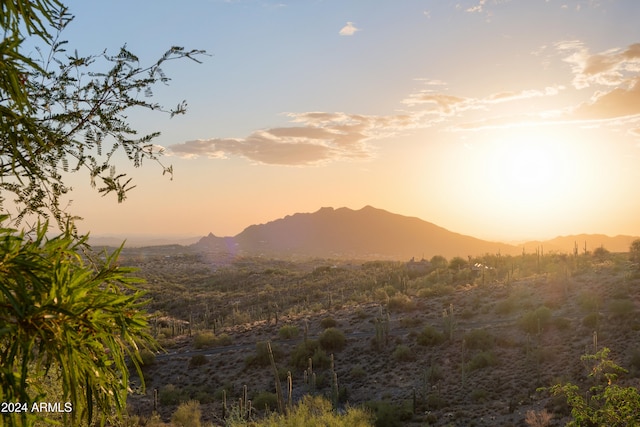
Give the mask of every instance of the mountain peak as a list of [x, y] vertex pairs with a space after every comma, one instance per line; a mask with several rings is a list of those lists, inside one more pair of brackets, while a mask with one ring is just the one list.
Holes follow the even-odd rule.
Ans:
[[[413, 257], [440, 255], [447, 257], [473, 255], [487, 253], [519, 253], [516, 247], [500, 243], [488, 242], [451, 232], [419, 218], [403, 216], [367, 205], [360, 209], [323, 207], [313, 213], [298, 213], [263, 224], [250, 226], [233, 238], [237, 253], [275, 257], [305, 257], [408, 260]], [[221, 250], [225, 248], [224, 239], [209, 236], [199, 241], [198, 246], [212, 250]]]

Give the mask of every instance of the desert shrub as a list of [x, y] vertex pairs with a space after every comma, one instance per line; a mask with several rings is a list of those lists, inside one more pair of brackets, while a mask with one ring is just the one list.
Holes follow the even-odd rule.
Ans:
[[184, 392], [178, 387], [172, 384], [168, 384], [161, 388], [158, 394], [159, 403], [162, 405], [175, 405], [182, 401], [186, 401], [187, 398]]
[[387, 304], [387, 309], [391, 312], [401, 312], [410, 311], [415, 309], [415, 304], [408, 296], [401, 294], [397, 294], [390, 298]]
[[140, 352], [141, 361], [141, 365], [144, 366], [149, 366], [155, 364], [156, 360], [156, 356], [155, 353], [147, 349], [142, 349]]
[[469, 332], [464, 335], [464, 339], [466, 343], [467, 348], [471, 349], [486, 350], [491, 349], [494, 345], [495, 341], [495, 337], [487, 331], [483, 329], [476, 329]]
[[444, 375], [441, 368], [437, 363], [434, 363], [429, 366], [429, 368], [425, 369], [424, 373], [426, 380], [430, 383], [434, 383], [444, 378]]
[[357, 308], [354, 313], [354, 316], [358, 319], [365, 319], [369, 317], [370, 317], [368, 313], [361, 308]]
[[361, 365], [357, 365], [353, 367], [352, 368], [350, 372], [351, 377], [355, 379], [360, 379], [366, 376], [366, 371]]
[[299, 334], [299, 330], [297, 326], [293, 325], [284, 325], [279, 329], [278, 334], [280, 338], [285, 339], [289, 339], [296, 338]]
[[419, 326], [422, 322], [421, 318], [415, 317], [404, 317], [400, 319], [399, 318], [399, 323], [402, 328], [413, 328]]
[[470, 394], [471, 399], [475, 402], [483, 402], [487, 400], [488, 396], [488, 394], [486, 390], [482, 389], [474, 389]]
[[195, 335], [193, 339], [193, 344], [196, 349], [210, 348], [215, 347], [231, 344], [232, 340], [230, 336], [226, 334], [221, 334], [217, 336], [211, 332], [200, 332]]
[[173, 414], [171, 418], [172, 425], [176, 427], [201, 427], [201, 415], [200, 402], [192, 400], [181, 404]]
[[435, 297], [442, 296], [451, 295], [454, 291], [454, 287], [448, 285], [437, 283], [421, 289], [417, 292], [417, 296], [423, 298]]
[[254, 396], [252, 400], [252, 406], [258, 410], [263, 410], [272, 411], [276, 409], [278, 405], [277, 395], [271, 392], [263, 391]]
[[518, 321], [519, 326], [526, 332], [533, 334], [541, 332], [547, 326], [551, 319], [551, 310], [545, 306], [541, 306], [536, 309], [526, 312]]
[[582, 322], [583, 326], [584, 326], [590, 329], [597, 329], [599, 321], [599, 314], [595, 312], [587, 314], [583, 319]]
[[431, 410], [435, 410], [440, 409], [446, 407], [448, 403], [446, 399], [445, 399], [439, 394], [435, 393], [431, 393], [427, 395], [425, 401], [426, 407]]
[[313, 357], [315, 351], [319, 348], [319, 344], [317, 340], [308, 340], [297, 345], [291, 353], [291, 365], [298, 368], [302, 369], [306, 369], [308, 366], [308, 359]]
[[496, 303], [495, 310], [496, 314], [503, 315], [508, 315], [513, 313], [517, 307], [516, 301], [512, 298], [507, 298], [509, 299], [504, 299]]
[[397, 426], [399, 427], [405, 424], [405, 422], [411, 420], [413, 416], [413, 410], [407, 405], [401, 405], [395, 404], [385, 401], [373, 401], [367, 402], [366, 406], [372, 411], [375, 416], [375, 427], [393, 427]]
[[135, 422], [135, 417], [131, 425], [135, 426], [142, 425], [146, 427], [169, 427], [171, 426], [167, 424], [162, 421], [162, 419], [159, 414], [155, 413], [148, 419], [143, 421], [144, 420], [139, 420], [137, 424]]
[[198, 367], [198, 366], [202, 366], [208, 363], [208, 361], [205, 355], [201, 354], [197, 354], [192, 356], [189, 362], [189, 368]]
[[605, 259], [609, 258], [610, 253], [604, 246], [600, 246], [593, 251], [593, 257], [597, 259], [597, 260], [601, 262], [607, 260]]
[[412, 361], [416, 360], [416, 356], [412, 349], [406, 345], [402, 344], [396, 347], [392, 354], [392, 358], [396, 361], [401, 362], [405, 362]]
[[571, 321], [569, 318], [565, 317], [559, 317], [554, 319], [553, 320], [553, 325], [559, 330], [568, 330], [571, 326]]
[[636, 348], [631, 351], [630, 365], [629, 363], [631, 373], [635, 376], [640, 376], [640, 348]]
[[328, 328], [320, 335], [319, 340], [320, 346], [324, 349], [328, 351], [340, 351], [345, 347], [346, 343], [346, 338], [343, 332], [336, 328], [332, 327]]
[[[267, 345], [267, 342], [262, 341], [256, 343], [256, 351], [254, 355], [248, 356], [245, 360], [245, 366], [254, 366], [263, 367], [271, 365], [270, 358]], [[274, 359], [276, 361], [280, 360], [284, 354], [278, 345], [271, 343], [271, 348]]]
[[461, 318], [466, 320], [470, 319], [476, 315], [476, 313], [472, 310], [468, 308], [465, 308], [460, 314], [460, 316]]
[[314, 367], [321, 369], [328, 368], [330, 365], [330, 358], [325, 351], [321, 347], [317, 347], [314, 352], [311, 358]]
[[444, 335], [440, 332], [428, 324], [417, 336], [416, 340], [419, 345], [425, 346], [429, 346], [441, 344], [445, 339]]
[[[372, 416], [366, 411], [362, 409], [351, 407], [347, 407], [346, 411], [339, 413], [333, 410], [331, 403], [323, 397], [306, 395], [293, 409], [285, 414], [272, 413], [267, 417], [261, 420], [251, 422], [251, 427], [289, 427], [312, 426], [351, 427], [372, 427]], [[226, 425], [229, 427], [236, 427], [247, 426], [247, 421], [238, 419], [229, 419]]]
[[376, 288], [373, 292], [372, 296], [374, 301], [382, 303], [386, 303], [388, 301], [389, 297], [389, 296], [384, 289], [385, 288]]
[[334, 328], [337, 326], [337, 322], [333, 317], [329, 316], [324, 318], [320, 321], [321, 326], [323, 329]]
[[612, 299], [607, 305], [612, 317], [619, 318], [623, 318], [628, 316], [634, 312], [635, 306], [632, 300], [628, 299]]
[[470, 361], [468, 362], [467, 366], [470, 371], [476, 370], [496, 365], [497, 363], [497, 358], [492, 352], [484, 351], [474, 355]]
[[578, 304], [581, 309], [585, 312], [592, 312], [598, 310], [602, 305], [602, 299], [599, 295], [592, 291], [582, 291], [578, 296]]

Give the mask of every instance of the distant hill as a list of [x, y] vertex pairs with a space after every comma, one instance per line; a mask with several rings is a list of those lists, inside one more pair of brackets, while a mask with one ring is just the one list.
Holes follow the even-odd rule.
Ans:
[[144, 235], [117, 235], [113, 236], [99, 235], [98, 236], [90, 235], [89, 239], [89, 243], [93, 246], [119, 247], [124, 242], [126, 247], [145, 247], [171, 245], [182, 245], [184, 246], [196, 243], [200, 240], [198, 237], [171, 237]]
[[202, 250], [215, 252], [276, 257], [307, 257], [404, 260], [423, 257], [428, 259], [435, 255], [441, 255], [450, 258], [457, 256], [479, 255], [487, 253], [518, 254], [522, 251], [521, 247], [495, 242], [491, 242], [452, 232], [436, 225], [414, 217], [408, 217], [367, 206], [359, 210], [323, 208], [313, 213], [299, 213], [264, 224], [250, 226], [234, 237], [218, 237], [212, 234], [202, 238], [194, 247]]
[[602, 246], [611, 252], [628, 252], [631, 244], [634, 240], [638, 239], [638, 237], [623, 235], [612, 237], [601, 234], [579, 234], [581, 235], [560, 236], [544, 242], [536, 241], [529, 242], [519, 245], [527, 250], [535, 251], [535, 247], [542, 247], [545, 252], [549, 252], [553, 251], [565, 253], [573, 253], [576, 244], [577, 246], [579, 255], [583, 253], [586, 245], [587, 251], [591, 252], [595, 249]]

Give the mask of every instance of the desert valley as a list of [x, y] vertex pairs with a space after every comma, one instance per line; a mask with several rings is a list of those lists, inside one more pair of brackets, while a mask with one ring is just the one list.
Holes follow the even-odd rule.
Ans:
[[640, 375], [640, 325], [637, 314], [640, 297], [640, 267], [629, 251], [634, 237], [576, 236], [516, 246], [484, 241], [456, 234], [415, 218], [408, 218], [370, 207], [359, 210], [324, 208], [312, 214], [297, 214], [262, 225], [251, 226], [239, 235], [228, 239], [208, 235], [195, 244], [123, 248], [120, 263], [138, 268], [148, 295], [153, 333], [162, 349], [145, 353], [143, 372], [147, 390], [129, 395], [129, 414], [145, 425], [167, 425], [177, 413], [196, 401], [204, 424], [225, 425], [257, 419], [300, 401], [304, 395], [323, 396], [340, 412], [349, 407], [367, 408], [376, 426], [560, 426], [569, 421], [570, 409], [564, 396], [551, 394], [549, 387], [568, 382], [584, 387], [589, 384], [589, 363], [580, 357], [610, 348], [610, 358], [629, 372], [620, 377], [621, 384], [637, 386]]

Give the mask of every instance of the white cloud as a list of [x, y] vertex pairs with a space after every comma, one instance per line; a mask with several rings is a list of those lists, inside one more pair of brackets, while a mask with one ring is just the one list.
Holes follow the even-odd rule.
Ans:
[[360, 29], [355, 27], [353, 22], [347, 22], [345, 26], [338, 33], [342, 36], [350, 36], [354, 35], [357, 31], [360, 31]]
[[624, 49], [615, 48], [596, 54], [591, 54], [582, 42], [573, 40], [557, 43], [556, 48], [560, 53], [566, 55], [563, 60], [570, 64], [574, 75], [573, 84], [578, 90], [594, 85], [616, 86], [630, 82], [629, 76], [638, 73], [640, 69], [640, 43], [633, 44]]
[[243, 157], [255, 163], [262, 164], [301, 166], [317, 165], [334, 161], [344, 161], [367, 160], [374, 157], [374, 149], [370, 142], [394, 135], [405, 129], [418, 127], [418, 117], [406, 114], [383, 116], [373, 116], [353, 114], [324, 112], [288, 113], [294, 126], [270, 128], [254, 132], [244, 138], [216, 138], [187, 141], [167, 147], [167, 154], [188, 158], [206, 157], [219, 159], [234, 156]]
[[483, 8], [486, 3], [486, 0], [480, 0], [475, 6], [467, 8], [466, 11], [467, 12], [474, 13], [478, 13], [483, 11]]

